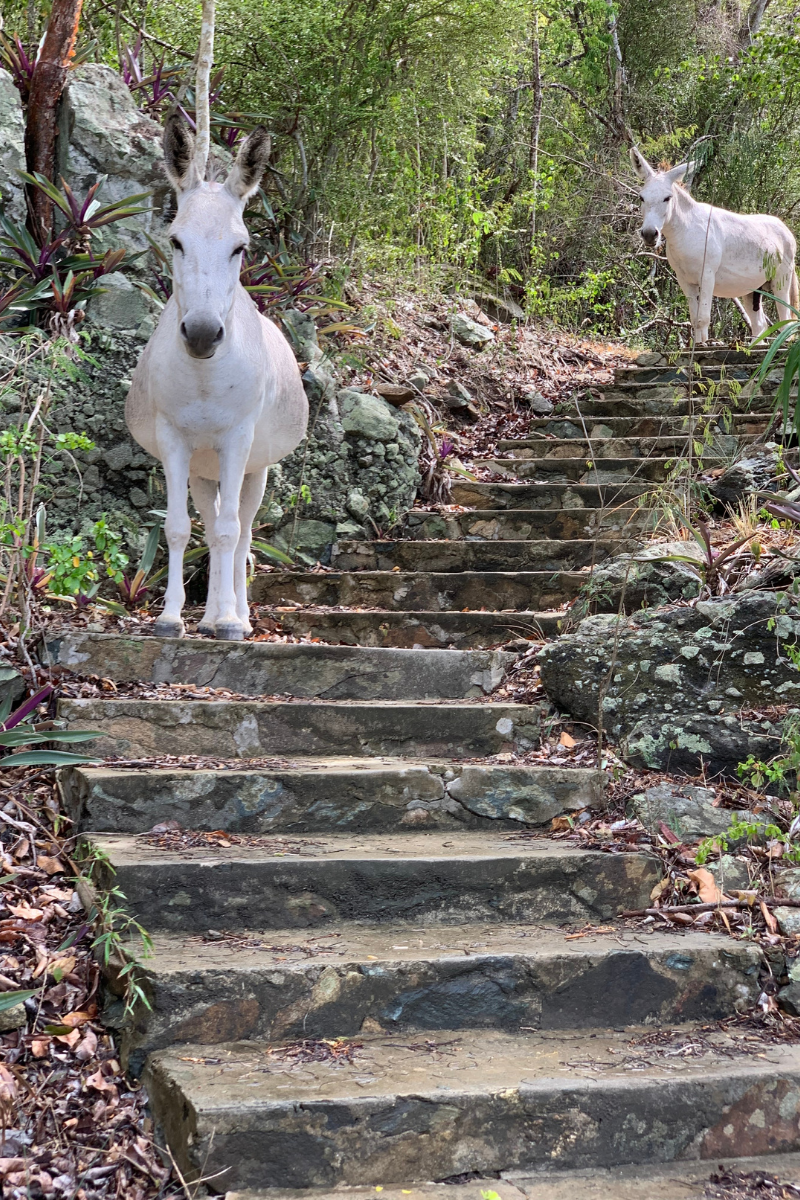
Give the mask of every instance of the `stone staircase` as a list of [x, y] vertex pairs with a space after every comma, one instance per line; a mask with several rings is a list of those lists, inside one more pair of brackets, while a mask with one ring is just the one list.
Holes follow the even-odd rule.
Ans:
[[[273, 1198], [304, 1189], [321, 1198], [341, 1186], [393, 1197], [442, 1193], [427, 1181], [448, 1181], [453, 1199], [643, 1195], [635, 1181], [651, 1180], [648, 1196], [681, 1197], [722, 1158], [800, 1151], [800, 1046], [767, 1043], [745, 1026], [720, 1027], [718, 1021], [752, 1007], [759, 995], [759, 947], [711, 934], [625, 928], [615, 917], [646, 905], [663, 869], [645, 843], [588, 850], [547, 836], [552, 818], [602, 804], [602, 782], [596, 771], [526, 763], [543, 730], [543, 707], [491, 699], [515, 651], [489, 648], [535, 630], [556, 631], [560, 607], [587, 578], [586, 567], [636, 540], [650, 518], [636, 503], [663, 464], [663, 439], [679, 437], [679, 417], [663, 393], [682, 365], [619, 374], [614, 391], [578, 403], [584, 420], [599, 408], [609, 433], [589, 430], [592, 456], [546, 457], [572, 442], [573, 409], [533, 424], [531, 438], [502, 448], [538, 482], [458, 484], [455, 499], [469, 511], [411, 514], [406, 540], [339, 546], [333, 571], [273, 571], [255, 579], [255, 598], [289, 629], [320, 638], [319, 644], [170, 641], [77, 632], [53, 635], [43, 651], [49, 662], [117, 684], [117, 697], [61, 700], [60, 715], [69, 726], [102, 730], [98, 750], [117, 761], [63, 773], [62, 786], [71, 817], [97, 855], [95, 880], [119, 888], [155, 943], [141, 970], [150, 1002], [120, 1034], [124, 1065], [144, 1075], [155, 1119], [183, 1173], [209, 1178], [212, 1191], [265, 1190]], [[752, 374], [751, 360], [703, 356], [703, 378]], [[737, 421], [737, 436], [754, 437], [764, 426], [771, 403], [766, 395]], [[188, 689], [185, 698], [159, 699], [156, 684]], [[601, 452], [622, 428], [628, 454]], [[151, 685], [142, 697], [122, 694], [132, 680]], [[149, 766], [166, 754], [199, 758]]]

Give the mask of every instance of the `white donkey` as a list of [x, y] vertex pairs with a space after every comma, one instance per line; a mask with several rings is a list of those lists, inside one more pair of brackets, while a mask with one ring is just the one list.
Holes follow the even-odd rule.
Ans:
[[164, 139], [167, 174], [177, 193], [177, 215], [169, 230], [173, 249], [173, 293], [137, 366], [127, 398], [126, 421], [135, 441], [163, 463], [167, 489], [166, 537], [169, 550], [169, 575], [163, 611], [154, 628], [157, 636], [183, 636], [183, 559], [190, 532], [186, 483], [205, 524], [210, 556], [208, 599], [199, 631], [227, 640], [240, 640], [251, 631], [246, 590], [246, 572], [253, 520], [263, 498], [268, 468], [290, 453], [307, 433], [308, 403], [292, 350], [276, 325], [261, 315], [239, 280], [242, 255], [249, 241], [243, 218], [244, 204], [257, 188], [271, 150], [269, 135], [261, 127], [248, 136], [225, 183], [204, 182], [193, 138], [179, 116], [168, 119]]
[[642, 184], [641, 193], [643, 222], [640, 233], [647, 246], [656, 246], [663, 235], [669, 262], [688, 301], [694, 340], [698, 344], [707, 342], [713, 296], [734, 298], [749, 324], [754, 339], [768, 328], [759, 288], [777, 297], [778, 320], [785, 321], [792, 315], [787, 305], [798, 307], [798, 281], [795, 268], [796, 240], [786, 225], [775, 216], [739, 214], [695, 200], [679, 183], [690, 167], [686, 162], [667, 171], [654, 171], [635, 147], [630, 152], [633, 168]]

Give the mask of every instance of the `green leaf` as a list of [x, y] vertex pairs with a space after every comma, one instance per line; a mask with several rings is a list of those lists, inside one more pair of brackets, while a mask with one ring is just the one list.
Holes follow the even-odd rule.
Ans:
[[38, 732], [24, 725], [20, 725], [10, 730], [0, 733], [0, 745], [12, 748], [19, 745], [32, 745], [55, 741], [55, 742], [76, 743], [92, 740], [104, 735], [99, 731], [75, 730], [65, 730], [57, 729]]
[[270, 544], [254, 539], [251, 543], [252, 549], [265, 556], [285, 565], [294, 566], [294, 560], [287, 554]]
[[161, 530], [161, 524], [159, 523], [152, 528], [148, 536], [140, 562], [139, 569], [146, 578], [152, 568], [158, 548]]
[[0, 993], [0, 1013], [7, 1011], [15, 1006], [32, 998], [36, 995], [36, 991], [25, 991], [20, 990]]
[[0, 765], [3, 769], [20, 766], [50, 766], [57, 767], [95, 763], [102, 760], [100, 759], [56, 750], [48, 751], [26, 751], [8, 756], [0, 759]]

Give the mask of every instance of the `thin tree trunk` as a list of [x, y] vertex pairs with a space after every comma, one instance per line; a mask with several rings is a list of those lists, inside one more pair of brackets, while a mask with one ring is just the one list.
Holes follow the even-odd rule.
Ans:
[[538, 5], [534, 10], [534, 20], [532, 50], [533, 86], [533, 117], [529, 150], [529, 170], [532, 176], [533, 197], [531, 206], [530, 229], [530, 248], [532, 260], [535, 249], [537, 217], [539, 156], [543, 95], [539, 35], [539, 18]]
[[215, 12], [214, 0], [203, 0], [201, 29], [197, 65], [195, 100], [196, 122], [195, 161], [199, 177], [204, 180], [210, 149], [210, 105], [209, 98], [210, 76], [213, 60]]
[[[38, 172], [50, 180], [54, 178], [58, 105], [66, 80], [69, 62], [73, 54], [81, 13], [83, 0], [54, 0], [41, 53], [32, 75], [27, 112], [25, 140], [26, 164], [29, 173]], [[30, 230], [39, 245], [43, 245], [52, 237], [53, 219], [53, 205], [39, 189], [28, 188], [26, 193]]]

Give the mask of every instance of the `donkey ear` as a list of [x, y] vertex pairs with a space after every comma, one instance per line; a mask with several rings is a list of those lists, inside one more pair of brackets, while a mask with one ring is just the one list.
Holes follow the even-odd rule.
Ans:
[[647, 161], [643, 156], [635, 147], [631, 147], [630, 152], [630, 158], [634, 171], [639, 179], [643, 182], [653, 176], [654, 172]]
[[683, 163], [678, 165], [666, 172], [666, 177], [672, 182], [680, 182], [693, 165], [688, 162]]
[[246, 201], [257, 189], [271, 153], [271, 136], [263, 126], [257, 126], [246, 139], [239, 152], [225, 185], [226, 189], [241, 201]]
[[165, 128], [163, 142], [166, 172], [169, 179], [178, 194], [185, 192], [196, 185], [199, 180], [194, 160], [195, 144], [193, 135], [178, 112], [172, 112], [168, 118]]

